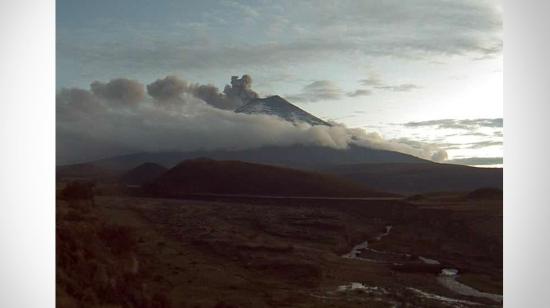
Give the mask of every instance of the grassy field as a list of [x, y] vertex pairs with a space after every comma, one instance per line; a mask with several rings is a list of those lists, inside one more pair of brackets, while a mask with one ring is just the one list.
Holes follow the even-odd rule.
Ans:
[[[458, 279], [482, 291], [502, 294], [502, 201], [471, 201], [437, 196], [410, 203], [400, 201], [288, 200], [245, 199], [185, 200], [118, 196], [96, 196], [94, 205], [58, 200], [58, 299], [61, 308], [84, 302], [87, 306], [144, 307], [388, 307], [397, 304], [426, 307], [468, 306], [420, 296], [413, 288], [431, 294], [493, 306], [500, 306], [484, 299], [461, 296], [439, 284], [436, 278], [440, 267], [458, 268], [461, 273]], [[366, 240], [374, 251], [363, 251], [361, 256], [376, 262], [342, 258], [355, 245]], [[418, 256], [440, 260], [441, 264], [436, 268], [423, 265]], [[337, 291], [340, 287], [353, 282], [361, 283], [369, 288]], [[387, 224], [392, 226], [391, 232], [379, 240], [375, 239], [386, 230]], [[89, 278], [103, 275], [98, 272], [107, 272], [105, 280]], [[122, 288], [113, 287], [112, 280], [128, 287]], [[89, 251], [81, 257], [80, 250]]]

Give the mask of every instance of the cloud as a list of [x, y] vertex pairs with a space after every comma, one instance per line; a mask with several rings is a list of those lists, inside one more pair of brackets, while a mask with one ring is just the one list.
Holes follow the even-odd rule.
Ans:
[[407, 83], [395, 85], [389, 84], [383, 81], [379, 75], [375, 73], [371, 73], [367, 79], [363, 79], [359, 80], [359, 83], [364, 86], [374, 89], [386, 90], [396, 92], [407, 92], [412, 90], [422, 88], [419, 86], [411, 83]]
[[[486, 148], [493, 148], [486, 150], [492, 152], [502, 148], [503, 143], [502, 138], [502, 127], [503, 123], [502, 118], [486, 119], [482, 118], [480, 119], [444, 119], [403, 123], [398, 125], [418, 130], [412, 130], [417, 140], [423, 143], [433, 144], [440, 148], [448, 151], [454, 158], [456, 154], [468, 152], [471, 155], [484, 152]], [[428, 129], [433, 131], [429, 134], [425, 133]], [[446, 130], [453, 130], [451, 134]], [[400, 142], [407, 142], [405, 139]], [[440, 129], [442, 131], [434, 131]]]
[[434, 120], [415, 122], [410, 122], [402, 124], [403, 126], [410, 127], [421, 127], [434, 126], [440, 129], [457, 129], [472, 130], [484, 127], [491, 128], [503, 128], [503, 118], [494, 118], [492, 119], [482, 118], [480, 119], [465, 119], [461, 120], [457, 119], [444, 119]]
[[243, 15], [248, 18], [255, 18], [259, 17], [259, 13], [253, 7], [234, 1], [225, 0], [221, 2], [222, 5], [227, 7], [231, 9], [235, 9], [236, 10]]
[[408, 83], [406, 84], [393, 85], [389, 86], [388, 85], [384, 86], [376, 86], [375, 88], [379, 89], [392, 91], [395, 92], [406, 92], [410, 91], [414, 89], [418, 89], [421, 87], [414, 84]]
[[472, 166], [481, 165], [499, 165], [503, 164], [503, 158], [501, 157], [470, 157], [466, 158], [462, 158], [454, 159], [446, 161], [446, 163], [456, 164], [467, 165], [474, 165]]
[[379, 86], [383, 85], [383, 83], [379, 76], [375, 74], [371, 74], [371, 76], [370, 76], [366, 79], [359, 80], [360, 83], [365, 86]]
[[[151, 83], [147, 88], [153, 97], [145, 97], [139, 102], [133, 104], [128, 108], [118, 108], [118, 103], [90, 90], [78, 89], [62, 89], [57, 95], [56, 101], [58, 116], [56, 124], [58, 164], [90, 160], [116, 155], [147, 151], [188, 151], [202, 149], [244, 149], [272, 145], [282, 146], [295, 144], [316, 145], [345, 149], [351, 144], [380, 149], [398, 151], [427, 159], [440, 159], [444, 157], [439, 148], [421, 143], [403, 142], [396, 140], [386, 140], [376, 133], [369, 133], [362, 129], [351, 129], [337, 123], [327, 126], [320, 125], [314, 126], [304, 123], [292, 123], [271, 115], [238, 113], [218, 108], [200, 98], [196, 91], [201, 87], [173, 78], [162, 78]], [[169, 100], [171, 104], [164, 104], [159, 100]]]
[[478, 149], [493, 146], [502, 146], [504, 142], [500, 141], [492, 141], [488, 140], [486, 141], [477, 142], [473, 143], [465, 144], [465, 148], [470, 149]]
[[393, 139], [389, 141], [399, 144], [406, 145], [411, 148], [423, 152], [422, 156], [434, 161], [439, 162], [445, 161], [448, 157], [447, 153], [440, 145], [433, 143], [428, 143], [403, 137], [401, 138]]
[[435, 144], [439, 147], [443, 149], [449, 150], [468, 149], [480, 149], [493, 146], [502, 146], [503, 142], [501, 141], [489, 140], [485, 140], [483, 141], [468, 143], [460, 143], [438, 142], [433, 144]]
[[[472, 136], [485, 137], [489, 136], [488, 134], [480, 132], [478, 132], [472, 131], [474, 132], [469, 132], [461, 134], [455, 134], [458, 136]], [[497, 136], [496, 133], [495, 136]], [[450, 136], [452, 136], [451, 134]]]
[[345, 97], [354, 97], [367, 96], [372, 94], [371, 90], [365, 89], [359, 89], [350, 92], [346, 92], [338, 86], [335, 82], [328, 80], [318, 80], [310, 83], [304, 86], [300, 93], [289, 95], [285, 97], [291, 101], [300, 102], [314, 102], [332, 100], [337, 100], [341, 99]]
[[460, 124], [472, 126], [487, 127], [495, 127], [502, 128], [503, 126], [503, 119], [501, 118], [496, 118], [492, 119], [482, 119], [462, 120], [461, 119]]
[[439, 150], [432, 154], [431, 160], [438, 162], [442, 162], [447, 160], [448, 156], [447, 152], [444, 150]]
[[408, 92], [415, 89], [420, 89], [421, 87], [417, 85], [410, 83], [404, 83], [395, 85], [386, 83], [388, 82], [383, 81], [377, 73], [371, 73], [367, 79], [363, 79], [359, 80], [359, 83], [364, 86], [374, 89], [384, 90], [396, 92]]
[[[108, 71], [115, 67], [119, 70], [156, 72], [165, 70], [246, 69], [253, 67], [290, 67], [305, 63], [315, 65], [322, 61], [376, 57], [410, 59], [429, 59], [442, 57], [461, 56], [471, 58], [485, 58], [500, 55], [502, 50], [502, 15], [500, 1], [482, 1], [476, 0], [454, 1], [424, 0], [409, 1], [389, 0], [385, 1], [371, 0], [361, 1], [343, 0], [336, 3], [325, 3], [317, 1], [261, 1], [248, 6], [234, 1], [225, 1], [223, 5], [204, 7], [183, 2], [165, 6], [159, 5], [155, 7], [166, 20], [152, 22], [150, 17], [132, 18], [115, 15], [106, 7], [98, 12], [103, 18], [75, 24], [77, 12], [62, 9], [58, 17], [58, 57], [61, 67], [74, 71], [73, 63], [83, 64], [83, 71]], [[182, 14], [189, 18], [188, 24], [181, 24]], [[278, 31], [269, 31], [276, 22]]]
[[346, 94], [348, 97], [352, 97], [367, 96], [372, 94], [372, 91], [365, 89], [358, 89], [354, 91], [346, 93]]
[[288, 99], [292, 101], [305, 102], [315, 102], [329, 100], [336, 100], [341, 99], [344, 94], [344, 92], [337, 84], [332, 81], [326, 80], [318, 80], [310, 83], [303, 87], [302, 91], [297, 94], [287, 96]]

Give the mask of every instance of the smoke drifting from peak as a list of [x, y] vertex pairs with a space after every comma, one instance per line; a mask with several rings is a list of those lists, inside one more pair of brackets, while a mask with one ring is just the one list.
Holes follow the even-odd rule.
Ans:
[[84, 114], [92, 114], [97, 112], [103, 107], [98, 97], [89, 91], [72, 87], [71, 89], [63, 89], [58, 93], [56, 98], [57, 110], [57, 115], [63, 117], [63, 119], [73, 117], [81, 113]]
[[253, 99], [258, 97], [258, 94], [251, 89], [252, 82], [252, 78], [248, 75], [244, 74], [239, 80], [238, 76], [231, 76], [231, 85], [226, 85], [224, 92], [227, 96], [239, 99], [243, 102], [246, 103]]
[[189, 83], [175, 76], [170, 75], [162, 79], [158, 79], [147, 86], [147, 93], [156, 100], [160, 102], [168, 102], [181, 101], [183, 95], [189, 95], [199, 99], [219, 109], [234, 110], [243, 105], [251, 99], [259, 97], [251, 88], [252, 78], [244, 74], [240, 80], [236, 75], [232, 77], [231, 85], [225, 85], [224, 93], [220, 93], [219, 89], [212, 85], [205, 85]]
[[183, 151], [219, 149], [244, 149], [272, 145], [284, 146], [293, 144], [318, 145], [341, 149], [346, 149], [351, 143], [373, 148], [398, 151], [428, 159], [442, 157], [434, 148], [386, 140], [376, 133], [368, 133], [361, 129], [350, 129], [336, 122], [331, 126], [314, 126], [304, 123], [292, 123], [272, 115], [235, 113], [235, 108], [258, 96], [251, 88], [251, 77], [245, 75], [241, 78], [234, 77], [222, 94], [214, 86], [189, 83], [174, 76], [168, 76], [148, 84], [146, 88], [150, 98], [145, 95], [145, 87], [138, 82], [125, 79], [115, 79], [107, 83], [94, 82], [89, 90], [73, 88], [61, 90], [57, 95], [57, 159], [60, 164], [86, 161], [116, 155], [147, 151]]
[[167, 76], [163, 79], [158, 79], [147, 86], [147, 93], [152, 97], [158, 100], [162, 101], [172, 99], [179, 97], [182, 93], [187, 92], [189, 88], [186, 82], [180, 79], [175, 76]]
[[104, 99], [112, 101], [119, 102], [125, 104], [134, 104], [139, 102], [143, 100], [145, 95], [143, 85], [137, 81], [121, 78], [117, 79], [113, 79], [107, 83], [104, 83], [97, 81], [92, 82], [90, 86], [93, 94]]

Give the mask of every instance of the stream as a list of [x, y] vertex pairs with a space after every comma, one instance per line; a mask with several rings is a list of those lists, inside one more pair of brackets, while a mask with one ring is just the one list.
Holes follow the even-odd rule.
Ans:
[[[458, 269], [448, 268], [443, 268], [437, 278], [438, 283], [459, 295], [475, 297], [488, 299], [501, 304], [504, 300], [502, 295], [483, 292], [462, 283], [457, 280], [459, 273]], [[412, 255], [380, 251], [372, 249], [368, 247], [368, 241], [364, 241], [353, 247], [351, 251], [340, 257], [378, 263], [389, 263], [393, 262], [397, 259], [410, 259]], [[413, 288], [407, 288], [422, 296], [428, 297], [442, 301], [460, 303], [466, 304], [471, 302], [448, 298], [441, 296], [429, 293]], [[375, 288], [377, 287], [367, 287], [360, 283], [354, 282], [349, 285], [340, 286], [339, 291], [351, 290], [356, 289]], [[426, 264], [433, 265], [441, 265], [440, 261], [421, 256], [417, 259]], [[375, 237], [375, 241], [379, 241], [383, 238], [389, 235], [392, 229], [393, 225], [386, 225], [386, 231]], [[361, 256], [366, 254], [369, 258]]]
[[[387, 262], [388, 257], [385, 255], [393, 254], [391, 255], [396, 255], [395, 253], [391, 253], [375, 250], [368, 247], [368, 241], [364, 241], [354, 246], [350, 252], [341, 256], [344, 258], [355, 259], [371, 262], [379, 263], [383, 263]], [[378, 235], [375, 238], [376, 241], [380, 241], [383, 238], [389, 235], [393, 226], [389, 225], [385, 225], [385, 232]], [[367, 255], [372, 258], [361, 257], [360, 254]]]
[[438, 282], [442, 285], [454, 292], [461, 295], [474, 297], [485, 298], [492, 300], [501, 304], [503, 300], [503, 295], [494, 294], [480, 291], [462, 283], [456, 280], [458, 276], [458, 270], [454, 269], [443, 269], [437, 278]]

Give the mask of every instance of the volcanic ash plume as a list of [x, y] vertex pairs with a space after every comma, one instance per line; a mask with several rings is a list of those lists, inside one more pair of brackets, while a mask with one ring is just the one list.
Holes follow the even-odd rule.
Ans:
[[226, 110], [234, 110], [245, 104], [258, 96], [251, 88], [252, 78], [248, 75], [243, 75], [240, 79], [236, 76], [232, 76], [231, 85], [227, 85], [221, 94], [218, 88], [212, 85], [206, 85], [190, 83], [175, 76], [170, 75], [162, 79], [158, 79], [147, 86], [147, 93], [158, 102], [165, 104], [167, 103], [178, 104], [183, 102], [182, 97], [188, 95], [197, 98], [214, 107]]
[[344, 149], [351, 144], [380, 149], [395, 150], [428, 159], [444, 159], [446, 155], [435, 148], [422, 145], [411, 146], [404, 142], [386, 140], [375, 133], [368, 133], [361, 129], [350, 129], [341, 124], [332, 122], [330, 126], [287, 121], [277, 116], [266, 114], [247, 114], [234, 112], [235, 108], [259, 97], [251, 88], [252, 79], [247, 74], [239, 78], [235, 76], [221, 94], [215, 86], [190, 83], [171, 75], [150, 83], [146, 88], [139, 82], [121, 78], [106, 82], [93, 82], [89, 90], [74, 88], [60, 90], [57, 95], [57, 119], [56, 126], [58, 163], [70, 163], [129, 153], [159, 151], [184, 151], [218, 149], [246, 149], [264, 146], [315, 145]]
[[251, 89], [252, 82], [252, 78], [248, 75], [244, 74], [239, 80], [238, 76], [231, 76], [231, 86], [226, 85], [224, 92], [228, 97], [236, 98], [240, 100], [245, 104], [249, 102], [249, 101], [253, 99], [258, 98], [258, 94]]

